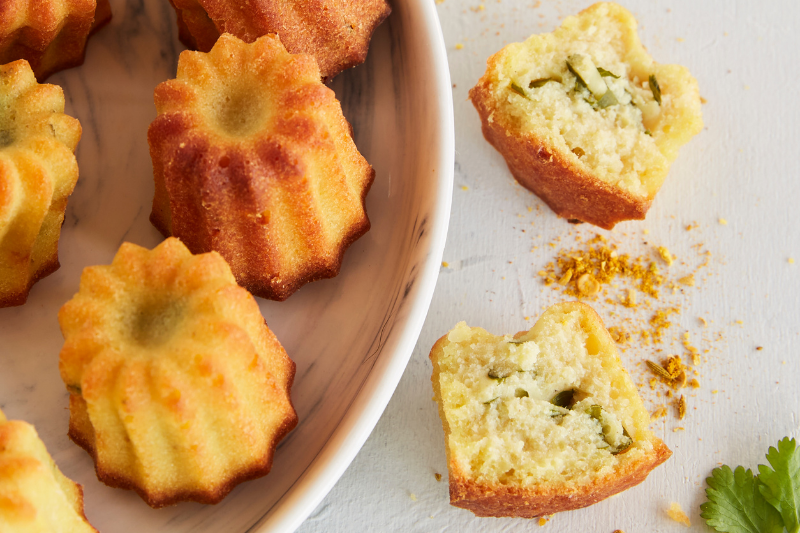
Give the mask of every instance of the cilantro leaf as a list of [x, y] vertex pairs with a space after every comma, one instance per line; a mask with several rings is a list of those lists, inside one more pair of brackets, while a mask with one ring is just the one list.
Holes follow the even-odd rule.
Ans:
[[780, 533], [784, 530], [781, 517], [777, 510], [768, 503], [759, 490], [759, 481], [754, 476], [751, 470], [738, 466], [734, 472], [726, 464], [719, 468], [714, 469], [711, 476], [706, 481], [708, 485], [706, 492], [709, 501], [701, 505], [701, 517], [705, 519], [707, 524], [720, 532], [729, 533]]
[[764, 465], [759, 465], [759, 479], [762, 483], [760, 490], [765, 499], [780, 512], [786, 528], [789, 533], [797, 533], [800, 529], [800, 449], [796, 445], [795, 440], [787, 437], [778, 442], [777, 449], [771, 446], [766, 456], [772, 468]]

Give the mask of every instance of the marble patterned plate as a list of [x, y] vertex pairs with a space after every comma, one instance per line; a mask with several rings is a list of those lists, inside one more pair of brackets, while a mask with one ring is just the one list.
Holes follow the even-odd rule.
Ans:
[[112, 0], [113, 22], [91, 39], [84, 66], [54, 75], [47, 81], [64, 86], [68, 113], [80, 119], [84, 134], [77, 153], [81, 176], [67, 210], [60, 246], [61, 269], [35, 286], [26, 306], [0, 310], [0, 406], [8, 416], [33, 422], [61, 470], [84, 486], [87, 517], [103, 533], [154, 531], [290, 531], [296, 528], [324, 497], [355, 456], [382, 413], [397, 384], [418, 338], [435, 286], [447, 232], [453, 177], [454, 140], [451, 89], [443, 40], [433, 2], [429, 0], [395, 0], [391, 17], [376, 31], [366, 64], [337, 76], [332, 85], [355, 132], [356, 143], [377, 172], [366, 204], [373, 228], [347, 250], [339, 277], [312, 283], [282, 303], [259, 300], [265, 318], [298, 366], [292, 395], [301, 423], [280, 445], [270, 475], [241, 485], [217, 506], [188, 503], [153, 511], [131, 491], [112, 489], [97, 481], [89, 455], [67, 439], [67, 394], [58, 374], [58, 354], [63, 340], [57, 322], [57, 309], [77, 291], [80, 273], [85, 266], [108, 263], [123, 240], [153, 248], [162, 238], [148, 221], [153, 192], [152, 170], [145, 133], [155, 114], [152, 95], [155, 85], [174, 76], [179, 51], [173, 10], [165, 0]]

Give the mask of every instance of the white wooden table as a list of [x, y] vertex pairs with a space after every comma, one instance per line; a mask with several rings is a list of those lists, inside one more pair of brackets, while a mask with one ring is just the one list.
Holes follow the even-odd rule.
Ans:
[[[680, 309], [660, 346], [643, 346], [636, 336], [621, 357], [637, 382], [643, 382], [642, 360], [672, 353], [685, 354], [679, 340], [685, 331], [703, 355], [698, 371], [699, 389], [686, 391], [689, 413], [679, 422], [672, 411], [651, 426], [675, 454], [637, 487], [590, 508], [554, 516], [545, 527], [552, 532], [675, 531], [685, 527], [667, 518], [664, 510], [675, 501], [686, 511], [696, 532], [708, 530], [699, 516], [707, 475], [721, 463], [754, 468], [780, 437], [799, 435], [800, 383], [800, 225], [796, 222], [800, 192], [797, 125], [800, 120], [797, 55], [800, 8], [793, 2], [660, 1], [629, 0], [622, 3], [637, 16], [641, 39], [657, 62], [685, 64], [698, 80], [703, 98], [704, 131], [683, 148], [645, 221], [622, 223], [612, 232], [568, 224], [551, 213], [542, 202], [514, 182], [501, 156], [482, 138], [478, 116], [466, 96], [484, 70], [486, 58], [507, 43], [522, 40], [532, 33], [552, 31], [564, 17], [590, 5], [586, 0], [446, 0], [437, 6], [449, 55], [455, 105], [456, 171], [453, 205], [445, 261], [427, 320], [409, 365], [381, 421], [347, 472], [299, 531], [303, 533], [351, 531], [456, 532], [530, 531], [536, 523], [520, 519], [480, 519], [449, 505], [443, 434], [432, 394], [428, 353], [434, 341], [461, 319], [499, 334], [528, 328], [545, 307], [567, 297], [545, 286], [536, 273], [578, 234], [588, 237], [600, 232], [631, 254], [652, 253], [653, 245], [665, 245], [681, 260], [668, 270], [670, 276], [696, 269], [699, 251], [711, 251], [709, 265], [697, 272], [697, 285], [669, 297]], [[591, 302], [609, 326], [623, 320], [620, 306]], [[645, 386], [644, 396], [651, 411], [666, 400]], [[648, 319], [647, 308], [633, 310], [633, 320]]]

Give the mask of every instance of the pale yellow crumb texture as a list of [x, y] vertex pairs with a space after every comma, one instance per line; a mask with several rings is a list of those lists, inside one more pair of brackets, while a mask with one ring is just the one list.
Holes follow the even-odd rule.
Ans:
[[612, 340], [584, 309], [565, 305], [550, 308], [529, 331], [516, 335], [495, 336], [480, 328], [471, 328], [462, 322], [449, 332], [436, 357], [443, 413], [448, 426], [447, 443], [451, 467], [479, 483], [493, 486], [498, 484], [531, 487], [542, 481], [583, 485], [643, 459], [653, 448], [648, 426], [650, 420], [633, 383], [621, 365]]
[[[679, 148], [703, 128], [698, 84], [685, 67], [655, 63], [638, 41], [636, 20], [627, 10], [614, 3], [598, 3], [576, 16], [566, 17], [559, 28], [548, 34], [534, 34], [523, 43], [511, 43], [489, 59], [487, 70], [479, 85], [485, 88], [496, 107], [493, 120], [507, 124], [518, 134], [546, 140], [549, 152], [595, 178], [639, 198], [651, 200], [663, 182]], [[656, 92], [651, 86], [651, 80], [661, 88]]]
[[677, 502], [673, 502], [667, 510], [666, 512], [669, 518], [690, 528], [691, 523], [687, 515], [683, 511], [680, 506]]

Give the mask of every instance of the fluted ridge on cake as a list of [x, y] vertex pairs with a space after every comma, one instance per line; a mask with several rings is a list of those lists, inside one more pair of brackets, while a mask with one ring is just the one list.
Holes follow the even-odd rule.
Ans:
[[327, 80], [346, 69], [360, 64], [365, 60], [373, 31], [391, 13], [391, 6], [384, 0], [315, 0], [304, 2], [293, 0], [255, 0], [244, 3], [231, 0], [170, 0], [177, 13], [180, 40], [189, 48], [207, 52], [211, 49], [221, 34], [229, 33], [249, 43], [269, 33], [278, 34], [288, 51], [295, 54], [302, 53], [313, 55], [319, 64], [322, 77]]
[[91, 34], [110, 21], [111, 11], [109, 0], [4, 0], [0, 5], [0, 64], [24, 58], [30, 63], [39, 81], [43, 81], [54, 72], [83, 64], [86, 44]]
[[88, 522], [84, 513], [82, 488], [64, 475], [58, 468], [32, 425], [23, 421], [6, 419], [4, 413], [0, 410], [0, 531], [11, 533], [98, 533]]
[[77, 120], [64, 114], [65, 101], [62, 89], [55, 85], [38, 84], [27, 61], [19, 60], [0, 67], [0, 307], [25, 304], [31, 285], [59, 268], [58, 242], [68, 199], [78, 180], [78, 168], [74, 153], [81, 136], [81, 126]]
[[320, 82], [317, 67], [311, 56], [288, 54], [276, 35], [263, 36], [250, 45], [226, 33], [209, 53], [182, 52], [176, 79], [161, 83], [154, 92], [158, 116], [148, 131], [155, 181], [155, 194], [151, 221], [163, 234], [178, 236], [194, 253], [216, 250], [228, 261], [239, 283], [256, 295], [282, 301], [305, 283], [338, 275], [345, 249], [370, 228], [364, 202], [375, 173], [358, 151], [334, 93]]
[[70, 394], [69, 436], [94, 458], [98, 479], [111, 486], [135, 490], [150, 506], [159, 507], [185, 500], [216, 504], [239, 482], [268, 474], [277, 444], [298, 422], [289, 395], [296, 367], [265, 323], [255, 299], [236, 283], [228, 266], [218, 253], [192, 255], [180, 241], [171, 237], [151, 251], [128, 243], [123, 244], [110, 265], [87, 267], [82, 274], [79, 292], [60, 311], [59, 320], [65, 340], [60, 356], [60, 372]]

